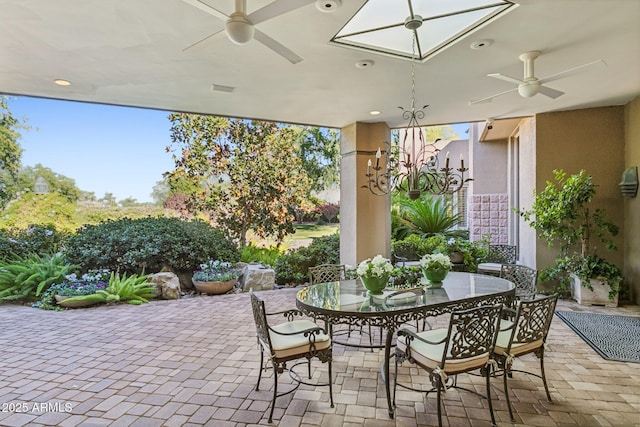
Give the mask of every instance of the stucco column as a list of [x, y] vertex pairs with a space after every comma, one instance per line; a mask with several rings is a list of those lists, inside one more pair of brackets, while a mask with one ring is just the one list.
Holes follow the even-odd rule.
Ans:
[[340, 210], [340, 259], [342, 264], [350, 265], [355, 267], [361, 260], [381, 254], [389, 259], [390, 253], [390, 236], [391, 232], [390, 213], [390, 196], [376, 196], [367, 189], [361, 187], [367, 183], [366, 175], [368, 159], [375, 161], [375, 152], [379, 147], [384, 149], [384, 141], [390, 141], [390, 130], [387, 124], [383, 122], [373, 123], [363, 123], [357, 122], [341, 129]]

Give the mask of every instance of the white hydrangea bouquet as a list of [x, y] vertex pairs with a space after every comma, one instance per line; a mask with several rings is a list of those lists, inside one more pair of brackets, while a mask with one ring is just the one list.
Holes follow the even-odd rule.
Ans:
[[369, 278], [370, 277], [380, 277], [389, 276], [393, 270], [393, 266], [389, 259], [384, 258], [382, 255], [376, 255], [373, 259], [369, 258], [364, 260], [365, 261], [360, 262], [356, 270], [357, 274], [361, 277]]
[[438, 253], [428, 254], [422, 257], [420, 261], [420, 265], [423, 270], [441, 270], [450, 271], [453, 267], [449, 256], [444, 254]]

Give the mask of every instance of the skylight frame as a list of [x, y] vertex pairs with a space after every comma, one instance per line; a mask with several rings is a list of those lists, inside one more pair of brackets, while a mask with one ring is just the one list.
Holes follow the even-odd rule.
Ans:
[[[345, 25], [331, 38], [330, 43], [346, 47], [409, 60], [413, 59], [423, 62], [475, 31], [515, 8], [517, 4], [509, 0], [409, 0], [405, 3], [397, 0], [367, 0]], [[466, 18], [468, 22], [471, 14], [479, 16], [465, 25], [456, 27], [444, 36], [438, 36], [435, 42], [427, 42], [425, 38], [433, 35], [434, 23], [451, 27], [454, 23], [451, 19]], [[412, 38], [404, 25], [404, 19], [411, 15], [411, 10], [417, 15], [422, 15], [423, 25], [413, 33], [417, 35], [415, 57], [412, 48]], [[458, 4], [463, 9], [441, 11], [445, 5]], [[419, 11], [438, 10], [442, 12], [431, 16], [425, 16]], [[398, 48], [399, 43], [406, 43], [405, 48]], [[374, 27], [369, 26], [368, 21], [375, 21]], [[402, 15], [395, 7], [403, 9]], [[381, 42], [374, 41], [377, 36]]]

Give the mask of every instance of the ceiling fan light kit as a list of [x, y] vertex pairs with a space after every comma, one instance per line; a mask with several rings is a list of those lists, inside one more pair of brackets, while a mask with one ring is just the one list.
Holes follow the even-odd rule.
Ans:
[[229, 40], [238, 45], [242, 45], [247, 43], [253, 39], [255, 32], [255, 27], [249, 20], [244, 13], [239, 12], [235, 12], [230, 15], [230, 19], [226, 21], [225, 26], [226, 34]]

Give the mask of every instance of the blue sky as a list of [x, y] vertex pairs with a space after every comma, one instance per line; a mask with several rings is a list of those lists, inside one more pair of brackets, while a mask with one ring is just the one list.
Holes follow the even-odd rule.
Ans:
[[[132, 196], [139, 202], [152, 202], [151, 193], [154, 185], [162, 179], [162, 174], [173, 169], [174, 164], [170, 153], [165, 152], [165, 147], [170, 144], [170, 123], [167, 117], [170, 112], [154, 110], [24, 97], [11, 97], [7, 105], [15, 118], [26, 118], [31, 130], [22, 132], [20, 144], [23, 149], [22, 166], [34, 166], [39, 163], [57, 173], [75, 180], [77, 187], [84, 191], [93, 192], [97, 198], [101, 198], [108, 192], [113, 194], [118, 201]], [[453, 126], [461, 139], [466, 139], [467, 124]]]
[[23, 150], [21, 162], [23, 166], [34, 166], [39, 163], [57, 173], [73, 179], [81, 190], [92, 192], [100, 199], [107, 192], [112, 193], [118, 201], [131, 196], [141, 202], [151, 202], [151, 193], [154, 185], [161, 180], [163, 172], [172, 170], [174, 166], [170, 153], [165, 152], [165, 148], [170, 142], [170, 123], [166, 116], [170, 113], [163, 111], [23, 97], [11, 97], [7, 105], [15, 118], [26, 118], [31, 130], [22, 132], [22, 137], [19, 143]]

